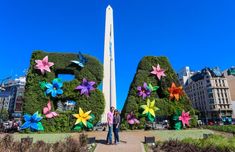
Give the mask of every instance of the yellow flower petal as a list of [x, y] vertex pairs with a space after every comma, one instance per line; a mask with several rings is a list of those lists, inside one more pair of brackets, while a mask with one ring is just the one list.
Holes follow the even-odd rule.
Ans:
[[85, 119], [88, 120], [92, 118], [92, 117], [90, 115]]
[[141, 105], [142, 110], [143, 109], [146, 109], [147, 105]]
[[142, 114], [145, 114], [149, 112], [148, 109], [145, 109]]
[[79, 114], [74, 114], [72, 115], [76, 118], [79, 118], [80, 117]]
[[154, 100], [150, 103], [150, 107], [153, 108], [155, 105], [155, 100]]
[[75, 123], [75, 125], [80, 123], [81, 121], [82, 120], [78, 118]]
[[147, 106], [150, 107], [150, 101], [151, 100], [147, 99]]
[[153, 111], [161, 110], [157, 107], [152, 108], [155, 110]]
[[90, 116], [89, 115], [91, 112], [91, 110], [83, 114], [83, 118], [84, 117]]
[[87, 126], [87, 120], [86, 119], [82, 119], [82, 123], [86, 126]]
[[83, 110], [79, 107], [79, 114], [81, 117], [84, 113]]
[[153, 109], [149, 109], [150, 114], [155, 117], [155, 113]]

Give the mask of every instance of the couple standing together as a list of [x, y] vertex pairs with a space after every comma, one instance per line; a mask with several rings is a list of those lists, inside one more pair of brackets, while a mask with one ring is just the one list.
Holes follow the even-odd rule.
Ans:
[[116, 111], [114, 107], [111, 107], [109, 112], [107, 114], [107, 120], [108, 128], [108, 132], [106, 140], [107, 145], [108, 144], [112, 144], [112, 130], [114, 134], [114, 143], [117, 144], [119, 143], [119, 132], [118, 134], [119, 130], [120, 120], [120, 115], [117, 109], [116, 108]]

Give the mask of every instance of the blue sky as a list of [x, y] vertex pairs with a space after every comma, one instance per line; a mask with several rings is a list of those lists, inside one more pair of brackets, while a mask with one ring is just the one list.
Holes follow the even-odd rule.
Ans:
[[142, 57], [147, 55], [160, 56], [167, 56], [176, 71], [187, 65], [196, 70], [200, 70], [206, 66], [210, 67], [219, 66], [222, 70], [234, 65], [235, 37], [235, 1], [231, 0], [222, 1], [218, 0], [129, 0], [125, 1], [117, 0], [110, 1], [104, 0], [69, 0], [71, 1], [59, 0], [0, 0], [0, 50], [1, 54], [0, 67], [0, 79], [10, 75], [22, 75], [24, 70], [29, 66], [29, 60], [33, 50], [44, 50], [50, 52], [75, 52], [82, 51], [83, 53], [93, 55], [103, 62], [104, 35], [105, 17], [105, 10], [108, 4], [112, 5], [114, 12], [114, 21], [117, 91], [117, 105], [120, 110], [123, 105], [138, 64]]

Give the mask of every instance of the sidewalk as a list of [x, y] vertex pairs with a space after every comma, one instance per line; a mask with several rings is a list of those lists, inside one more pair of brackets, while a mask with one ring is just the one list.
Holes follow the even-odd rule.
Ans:
[[120, 143], [117, 145], [106, 145], [106, 138], [107, 132], [92, 132], [88, 133], [88, 136], [91, 137], [96, 137], [97, 146], [95, 150], [95, 152], [142, 152], [146, 151], [144, 149], [143, 141], [144, 143], [144, 136], [151, 136], [150, 132], [138, 131], [125, 131], [119, 133], [120, 139]]

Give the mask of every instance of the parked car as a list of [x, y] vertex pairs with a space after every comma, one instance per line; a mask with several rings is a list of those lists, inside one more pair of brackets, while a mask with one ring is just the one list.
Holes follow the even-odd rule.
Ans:
[[106, 131], [107, 125], [107, 123], [103, 123], [99, 122], [95, 125], [94, 124], [93, 130], [98, 131]]

